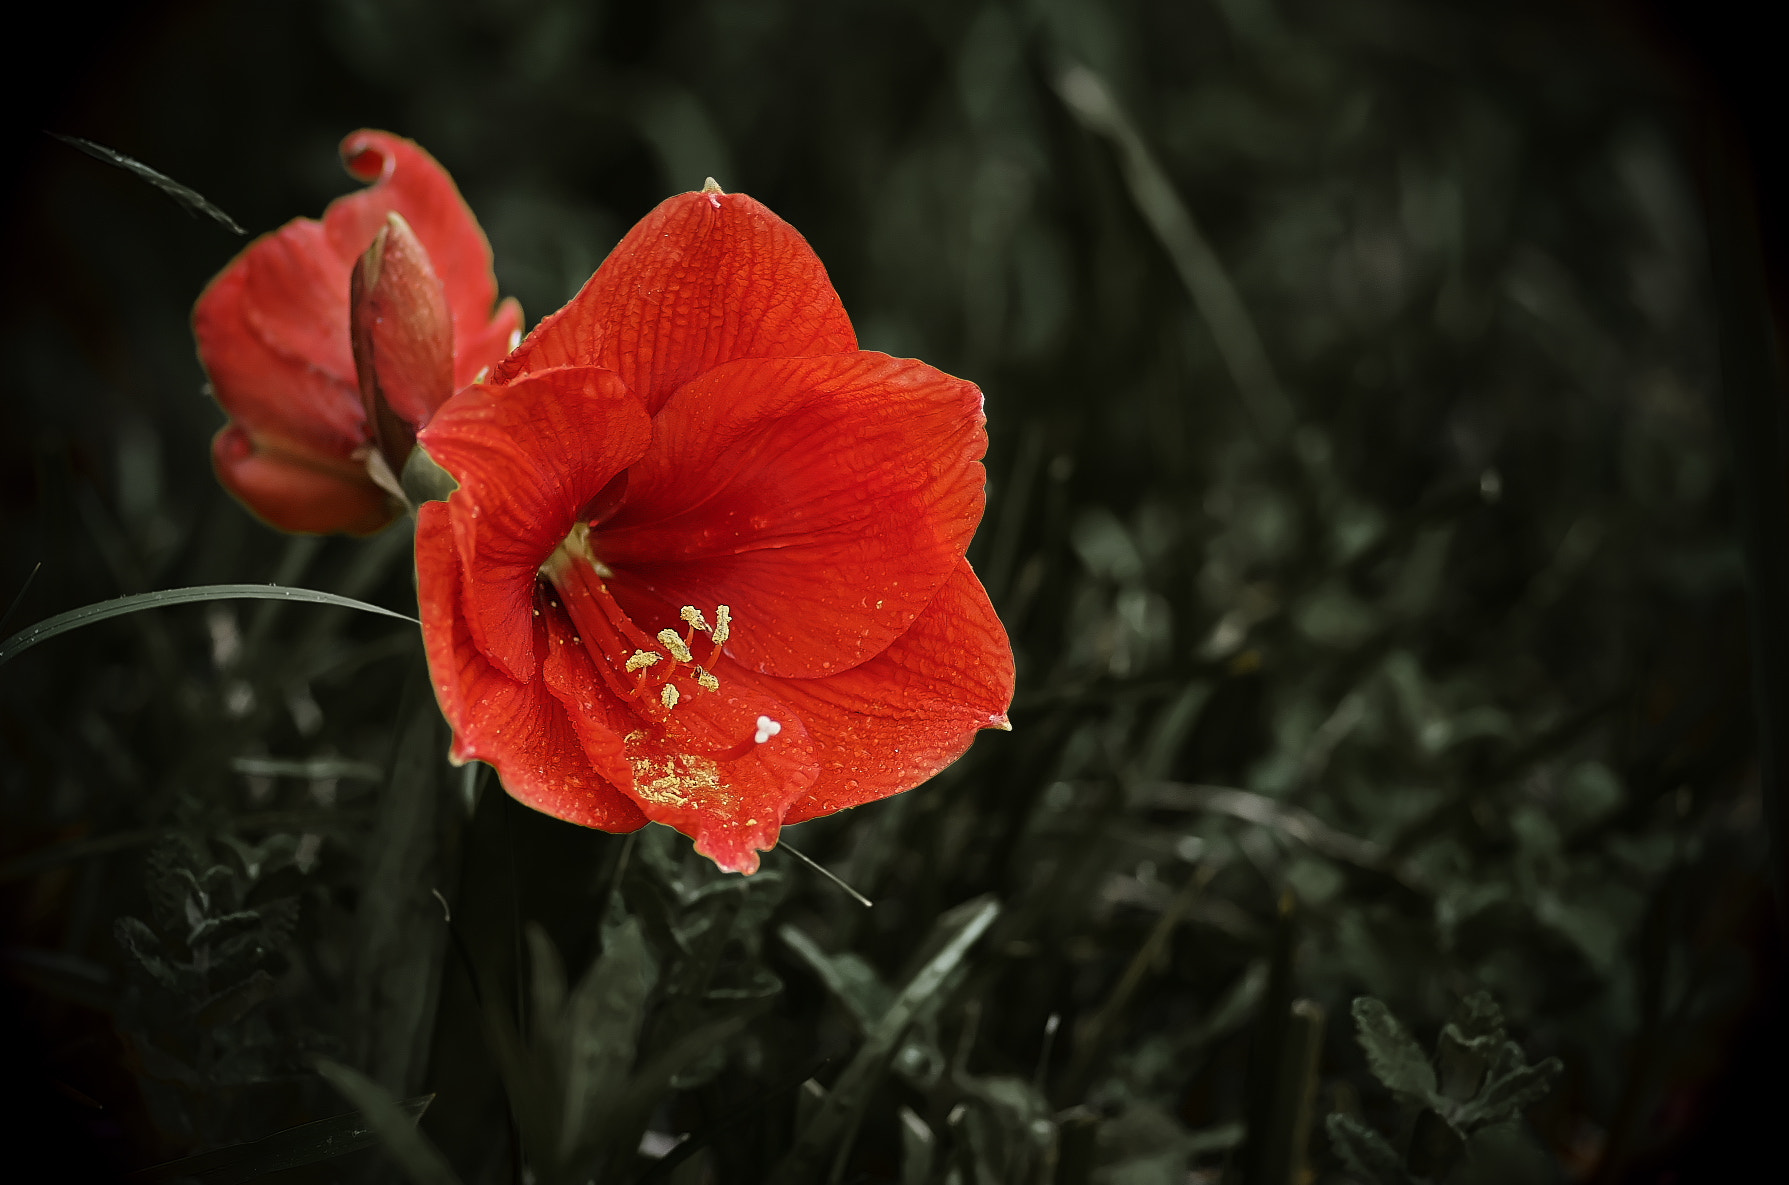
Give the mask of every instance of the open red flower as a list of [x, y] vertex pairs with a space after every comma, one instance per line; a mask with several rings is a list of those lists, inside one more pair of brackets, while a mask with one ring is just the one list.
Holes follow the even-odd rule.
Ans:
[[615, 832], [658, 820], [683, 832], [722, 867], [750, 873], [785, 825], [911, 789], [961, 755], [980, 728], [1004, 728], [1013, 685], [1012, 650], [963, 552], [983, 513], [985, 426], [979, 389], [918, 362], [862, 350], [822, 266], [800, 235], [751, 198], [711, 190], [670, 198], [633, 229], [579, 294], [480, 383], [455, 396], [418, 437], [425, 450], [460, 483], [447, 502], [428, 502], [418, 515], [417, 562], [424, 635], [437, 695], [454, 732], [452, 757], [490, 762], [513, 797], [556, 817]]
[[248, 508], [276, 528], [297, 532], [366, 534], [380, 529], [401, 512], [390, 473], [401, 470], [416, 428], [451, 394], [503, 357], [521, 331], [521, 310], [512, 298], [493, 309], [496, 293], [489, 244], [447, 172], [415, 143], [387, 133], [364, 129], [345, 138], [340, 149], [347, 171], [371, 186], [331, 202], [321, 221], [301, 217], [256, 240], [209, 283], [193, 309], [194, 332], [213, 393], [231, 419], [213, 441], [213, 461], [221, 482]]

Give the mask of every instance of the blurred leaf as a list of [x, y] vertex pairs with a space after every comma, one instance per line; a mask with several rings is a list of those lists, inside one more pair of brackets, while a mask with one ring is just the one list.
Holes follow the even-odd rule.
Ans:
[[595, 1106], [621, 1097], [643, 1024], [646, 1000], [657, 976], [639, 924], [632, 918], [607, 933], [603, 952], [582, 978], [567, 1003], [559, 1040], [565, 1061], [564, 1118], [559, 1150], [560, 1159], [569, 1158], [575, 1141], [595, 1113]]
[[1347, 1169], [1367, 1185], [1416, 1185], [1415, 1179], [1404, 1169], [1402, 1160], [1389, 1143], [1378, 1133], [1350, 1116], [1337, 1113], [1327, 1117], [1326, 1125], [1334, 1150]]
[[354, 1069], [327, 1059], [317, 1059], [317, 1071], [350, 1102], [359, 1108], [367, 1124], [388, 1153], [414, 1185], [460, 1185], [459, 1179], [435, 1145], [415, 1126], [422, 1108], [411, 1111], [406, 1104], [401, 1104], [374, 1082]]
[[[130, 1180], [141, 1185], [174, 1185], [179, 1182], [192, 1182], [198, 1185], [239, 1185], [281, 1171], [338, 1157], [373, 1145], [381, 1139], [373, 1124], [359, 1112], [296, 1126], [258, 1140], [158, 1165], [132, 1174]], [[422, 1117], [435, 1096], [430, 1094], [394, 1103], [400, 1119], [412, 1125]]]
[[1413, 1101], [1423, 1102], [1434, 1096], [1436, 1088], [1435, 1074], [1427, 1056], [1383, 1002], [1371, 997], [1359, 997], [1353, 1003], [1353, 1013], [1357, 1028], [1357, 1038], [1367, 1057], [1370, 1070], [1379, 1081], [1394, 1092]]
[[1478, 1128], [1519, 1119], [1523, 1112], [1546, 1095], [1563, 1071], [1563, 1063], [1557, 1058], [1550, 1058], [1533, 1065], [1527, 1065], [1518, 1047], [1508, 1042], [1491, 1077], [1471, 1100], [1456, 1111], [1450, 1120], [1461, 1130], [1469, 1132]]
[[990, 897], [969, 901], [940, 916], [927, 943], [938, 948], [897, 993], [887, 1011], [867, 1034], [862, 1046], [830, 1090], [816, 1114], [797, 1135], [795, 1143], [769, 1176], [770, 1185], [798, 1185], [812, 1177], [823, 1158], [866, 1106], [899, 1039], [920, 1014], [938, 1003], [938, 993], [980, 937], [1000, 913], [999, 903]]
[[872, 1025], [887, 1013], [896, 995], [882, 980], [879, 974], [862, 958], [848, 952], [835, 956], [826, 954], [812, 940], [792, 925], [783, 925], [776, 931], [784, 944], [817, 974], [825, 986], [846, 1008], [857, 1023], [860, 1032], [867, 1032]]

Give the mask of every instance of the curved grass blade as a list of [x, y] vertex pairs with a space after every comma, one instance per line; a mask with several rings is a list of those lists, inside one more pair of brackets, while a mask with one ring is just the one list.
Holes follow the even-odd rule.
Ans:
[[416, 618], [376, 605], [317, 590], [255, 584], [220, 584], [158, 591], [122, 597], [81, 607], [59, 614], [21, 630], [0, 644], [0, 665], [44, 640], [86, 625], [146, 609], [216, 600], [235, 599], [283, 600], [345, 607], [421, 625]]
[[193, 213], [203, 213], [238, 236], [246, 236], [248, 232], [221, 209], [192, 189], [126, 155], [83, 138], [49, 132], [51, 136], [80, 150], [89, 155], [130, 172], [171, 197]]

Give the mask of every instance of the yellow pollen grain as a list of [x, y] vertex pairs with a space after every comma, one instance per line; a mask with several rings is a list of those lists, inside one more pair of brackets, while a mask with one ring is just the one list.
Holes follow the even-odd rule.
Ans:
[[641, 650], [637, 650], [626, 661], [624, 665], [625, 669], [628, 673], [633, 673], [650, 666], [662, 660], [663, 656], [655, 652]]
[[716, 607], [716, 620], [712, 632], [713, 640], [717, 645], [725, 643], [730, 635], [730, 606], [722, 604]]
[[667, 683], [661, 688], [660, 699], [667, 711], [674, 709], [677, 705], [681, 697], [680, 693], [674, 685]]
[[667, 628], [657, 633], [657, 638], [676, 661], [680, 663], [689, 663], [693, 661], [693, 656], [684, 642], [672, 629]]
[[718, 691], [720, 685], [717, 677], [698, 666], [695, 677], [697, 683], [706, 690], [711, 692]]
[[710, 628], [701, 610], [693, 605], [684, 605], [680, 611], [680, 615], [683, 620], [697, 630], [706, 633]]

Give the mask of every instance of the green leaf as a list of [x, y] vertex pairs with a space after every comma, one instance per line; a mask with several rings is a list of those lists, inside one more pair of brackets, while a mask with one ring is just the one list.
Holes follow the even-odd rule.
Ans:
[[791, 924], [778, 927], [778, 936], [789, 949], [814, 971], [824, 985], [851, 1013], [861, 1031], [865, 1031], [887, 1012], [894, 999], [894, 992], [865, 960], [848, 952], [837, 956], [829, 955], [810, 938]]
[[1516, 1065], [1513, 1069], [1492, 1078], [1471, 1101], [1459, 1109], [1452, 1120], [1463, 1132], [1519, 1118], [1523, 1112], [1547, 1094], [1563, 1069], [1561, 1061], [1555, 1057], [1534, 1065]]
[[146, 609], [230, 599], [253, 599], [310, 603], [350, 608], [420, 625], [417, 619], [379, 606], [322, 591], [271, 585], [243, 584], [220, 584], [157, 591], [122, 597], [81, 607], [59, 614], [21, 630], [0, 644], [0, 665], [39, 643], [77, 628]]
[[902, 1152], [901, 1163], [901, 1185], [929, 1185], [938, 1141], [928, 1124], [915, 1112], [903, 1104], [899, 1109]]
[[992, 924], [1001, 908], [991, 896], [973, 900], [940, 916], [926, 946], [938, 948], [899, 991], [888, 1009], [866, 1036], [865, 1042], [835, 1083], [811, 1121], [800, 1132], [794, 1145], [769, 1176], [770, 1185], [797, 1185], [812, 1178], [824, 1156], [855, 1122], [880, 1080], [887, 1062], [907, 1028], [925, 1011], [939, 1002], [944, 986], [963, 961], [971, 947]]
[[1405, 1170], [1396, 1151], [1382, 1135], [1352, 1117], [1341, 1113], [1332, 1113], [1325, 1122], [1334, 1152], [1351, 1173], [1367, 1185], [1414, 1185], [1414, 1180]]
[[1488, 993], [1480, 991], [1461, 1001], [1449, 1023], [1442, 1030], [1437, 1045], [1437, 1060], [1442, 1095], [1451, 1100], [1462, 1101], [1472, 1098], [1484, 1082], [1487, 1069], [1495, 1059], [1504, 1041], [1504, 1031], [1500, 1009]]
[[657, 975], [639, 923], [630, 918], [609, 933], [602, 953], [579, 982], [565, 1007], [564, 1048], [566, 1071], [563, 1100], [563, 1125], [557, 1153], [563, 1161], [582, 1138], [599, 1101], [620, 1097], [635, 1058], [647, 1001]]
[[[130, 1180], [137, 1185], [159, 1185], [178, 1182], [202, 1185], [230, 1185], [257, 1180], [265, 1175], [334, 1158], [371, 1146], [379, 1139], [372, 1124], [358, 1111], [292, 1127], [257, 1140], [158, 1165], [133, 1174]], [[412, 1124], [419, 1120], [435, 1097], [431, 1094], [403, 1100], [394, 1104], [403, 1120]]]
[[158, 982], [172, 990], [177, 986], [174, 970], [159, 953], [161, 942], [144, 922], [134, 917], [122, 916], [114, 923], [114, 937], [121, 947]]
[[1358, 997], [1352, 1008], [1357, 1027], [1357, 1038], [1367, 1057], [1370, 1070], [1381, 1083], [1398, 1094], [1426, 1102], [1434, 1096], [1436, 1089], [1435, 1074], [1426, 1054], [1385, 1005], [1374, 997]]
[[317, 1071], [349, 1101], [358, 1107], [372, 1131], [388, 1153], [414, 1185], [460, 1185], [459, 1179], [437, 1147], [415, 1125], [420, 1112], [412, 1115], [378, 1084], [352, 1068], [320, 1057], [316, 1064]]

